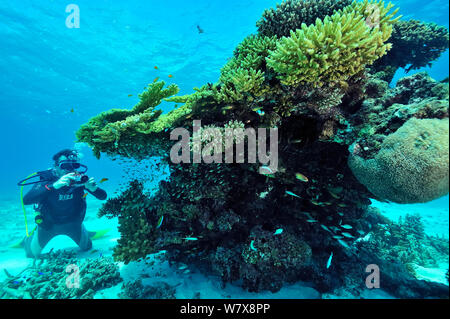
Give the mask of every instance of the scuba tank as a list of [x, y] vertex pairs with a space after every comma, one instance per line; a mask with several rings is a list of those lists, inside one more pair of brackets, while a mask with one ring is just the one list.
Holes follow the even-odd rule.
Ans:
[[[24, 216], [26, 234], [27, 238], [31, 236], [34, 230], [29, 233], [28, 228], [27, 218], [25, 206], [23, 202], [23, 190], [24, 186], [36, 184], [46, 180], [50, 180], [50, 175], [53, 176], [50, 169], [44, 171], [36, 172], [31, 174], [24, 179], [18, 182], [18, 186], [20, 186], [20, 196], [22, 208]], [[43, 217], [40, 213], [40, 209], [39, 205], [34, 205], [33, 207], [35, 211], [35, 223], [39, 225], [43, 223]], [[39, 180], [35, 180], [38, 176]]]

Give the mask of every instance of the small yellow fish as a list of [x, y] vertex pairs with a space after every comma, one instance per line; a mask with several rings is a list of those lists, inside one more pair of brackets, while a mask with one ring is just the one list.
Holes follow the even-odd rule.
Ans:
[[82, 197], [83, 199], [86, 198], [86, 197], [88, 194], [89, 193], [85, 193]]
[[98, 182], [100, 183], [104, 183], [102, 182], [108, 181], [108, 178], [103, 178]]
[[343, 207], [347, 207], [347, 205], [343, 203], [340, 203], [336, 206]]
[[171, 78], [174, 76], [171, 74], [169, 74], [168, 77]]
[[132, 95], [133, 94], [128, 94], [128, 97], [131, 97]]
[[74, 111], [74, 109], [72, 107], [70, 111], [72, 114]]
[[303, 182], [308, 182], [309, 180], [306, 176], [300, 173], [296, 173], [295, 175], [297, 179]]
[[159, 68], [157, 66], [153, 66], [155, 67], [153, 68], [157, 70]]
[[157, 82], [159, 79], [159, 77], [156, 77], [153, 81], [153, 83]]
[[222, 110], [230, 110], [234, 108], [234, 106], [230, 105], [223, 107]]

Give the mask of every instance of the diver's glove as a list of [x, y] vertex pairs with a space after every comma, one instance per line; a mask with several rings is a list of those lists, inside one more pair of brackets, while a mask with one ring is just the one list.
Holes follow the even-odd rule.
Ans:
[[75, 175], [74, 173], [70, 173], [61, 177], [60, 179], [53, 183], [53, 187], [56, 189], [58, 189], [65, 186], [69, 186], [72, 180], [75, 180]]
[[95, 192], [96, 191], [98, 187], [93, 177], [90, 177], [88, 181], [84, 184], [84, 186], [87, 190], [91, 192]]

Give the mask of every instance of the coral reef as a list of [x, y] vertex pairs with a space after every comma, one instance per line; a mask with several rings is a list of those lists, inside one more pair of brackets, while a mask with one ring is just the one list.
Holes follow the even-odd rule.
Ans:
[[384, 80], [390, 82], [398, 68], [405, 68], [406, 72], [426, 66], [431, 66], [432, 62], [438, 59], [440, 55], [449, 48], [449, 33], [447, 28], [438, 25], [434, 23], [427, 23], [416, 20], [399, 20], [393, 27], [392, 35], [388, 41], [392, 44], [392, 48], [387, 54], [373, 64], [371, 68], [374, 73], [380, 72]]
[[175, 299], [175, 288], [164, 282], [158, 282], [153, 285], [143, 285], [141, 278], [131, 282], [125, 283], [122, 286], [122, 292], [118, 295], [122, 299]]
[[119, 260], [123, 260], [126, 264], [131, 261], [146, 257], [149, 253], [154, 252], [150, 244], [155, 238], [154, 228], [149, 222], [148, 217], [148, 213], [152, 204], [148, 198], [143, 193], [143, 184], [137, 181], [133, 181], [127, 190], [118, 197], [107, 201], [98, 212], [98, 217], [105, 216], [109, 218], [121, 216], [119, 230], [123, 234], [118, 241], [118, 246], [115, 247], [113, 256]]
[[92, 118], [77, 131], [76, 136], [79, 141], [86, 142], [92, 146], [94, 154], [99, 158], [102, 151], [108, 154], [117, 154], [127, 156], [143, 153], [145, 157], [154, 150], [154, 155], [161, 153], [160, 149], [165, 147], [159, 143], [158, 137], [148, 136], [152, 133], [156, 134], [160, 133], [180, 115], [186, 113], [186, 108], [182, 108], [176, 109], [165, 115], [161, 115], [161, 110], [153, 110], [160, 104], [163, 99], [178, 93], [179, 89], [176, 85], [172, 84], [164, 89], [165, 81], [160, 81], [149, 84], [148, 89], [139, 95], [140, 101], [131, 110], [121, 109], [113, 109], [102, 113]]
[[444, 261], [448, 256], [449, 242], [444, 238], [427, 236], [424, 231], [424, 226], [420, 215], [406, 214], [404, 218], [400, 218], [398, 222], [391, 222], [384, 224], [374, 225], [367, 237], [369, 238], [359, 245], [371, 250], [381, 258], [391, 262], [400, 261], [403, 265], [407, 266], [410, 272], [415, 276], [413, 264], [419, 265], [425, 267], [436, 267], [439, 261]]
[[[385, 54], [391, 48], [391, 44], [385, 44], [391, 35], [396, 9], [390, 14], [391, 4], [381, 10], [379, 26], [375, 27], [368, 26], [366, 10], [369, 4], [367, 1], [363, 3], [356, 2], [331, 16], [326, 16], [323, 20], [317, 19], [315, 24], [309, 25], [303, 24], [300, 29], [291, 32], [289, 37], [283, 37], [277, 44], [277, 50], [271, 51], [266, 63], [277, 72], [282, 83], [288, 85], [296, 85], [304, 83], [312, 83], [317, 86], [338, 84], [345, 85], [347, 80], [352, 76], [364, 70], [365, 66], [371, 64], [377, 59]], [[382, 6], [380, 3], [375, 4], [370, 3], [370, 5]]]
[[317, 18], [322, 19], [327, 15], [331, 15], [336, 11], [345, 7], [351, 4], [352, 0], [286, 0], [276, 5], [276, 8], [266, 9], [263, 13], [261, 19], [257, 22], [258, 32], [260, 35], [271, 36], [276, 35], [277, 37], [288, 36], [291, 30], [300, 29], [303, 23], [307, 25], [314, 24]]
[[[0, 284], [0, 297], [26, 299], [92, 299], [97, 291], [114, 286], [122, 281], [118, 268], [111, 257], [102, 257], [95, 259], [88, 259], [80, 263], [76, 257], [76, 253], [72, 251], [52, 251], [47, 254], [43, 255], [37, 263], [24, 269], [19, 275], [9, 277], [5, 282]], [[70, 273], [65, 271], [69, 265], [76, 265], [79, 270], [79, 287], [69, 288], [66, 282]]]
[[[156, 193], [145, 194], [142, 181], [133, 181], [120, 196], [108, 200], [100, 211], [101, 216], [118, 217], [121, 236], [113, 257], [127, 263], [165, 249], [170, 261], [196, 265], [200, 270], [220, 275], [223, 284], [237, 280], [250, 291], [279, 290], [284, 283], [300, 280], [312, 281], [319, 292], [328, 292], [348, 284], [364, 285], [364, 281], [350, 282], [360, 279], [365, 270], [363, 266], [374, 262], [370, 253], [358, 249], [357, 241], [383, 220], [369, 208], [371, 198], [388, 196], [367, 185], [360, 177], [371, 172], [371, 167], [364, 167], [359, 174], [349, 162], [356, 158], [363, 162], [374, 158], [410, 127], [409, 121], [448, 123], [448, 83], [438, 83], [423, 73], [399, 80], [395, 88], [390, 88], [380, 73], [376, 74], [366, 68], [389, 49], [389, 34], [397, 21], [396, 10], [380, 1], [353, 2], [347, 6], [345, 1], [319, 1], [313, 11], [309, 25], [297, 25], [306, 21], [302, 10], [292, 9], [291, 4], [307, 8], [312, 1], [288, 2], [272, 15], [290, 11], [295, 15], [291, 29], [284, 30], [266, 13], [266, 28], [260, 24], [260, 34], [248, 36], [237, 47], [216, 83], [207, 83], [189, 95], [175, 96], [177, 89], [174, 85], [163, 90], [164, 82], [154, 82], [148, 90], [154, 102], [138, 108], [141, 113], [113, 110], [93, 118], [78, 131], [79, 140], [88, 143], [99, 157], [100, 152], [138, 160], [158, 154], [170, 170], [170, 178], [160, 182]], [[225, 127], [278, 129], [278, 166], [276, 172], [260, 173], [260, 163], [171, 163], [169, 148], [176, 143], [170, 140], [170, 131], [175, 128], [193, 129], [193, 119], [201, 119], [200, 146], [208, 156], [213, 150], [203, 148], [210, 140], [206, 133], [208, 128], [216, 128], [223, 133]], [[398, 296], [442, 296], [442, 286], [417, 281], [401, 261], [387, 262], [380, 257], [375, 262], [387, 270], [382, 280], [387, 290]], [[425, 182], [431, 187], [433, 176], [446, 173], [442, 165], [436, 165], [439, 169], [414, 176], [414, 180], [395, 189], [396, 194], [407, 194]], [[411, 162], [426, 158], [437, 158], [440, 162], [448, 160], [448, 143], [446, 154], [443, 148], [440, 156], [433, 147], [411, 153]], [[154, 104], [162, 99], [177, 104], [173, 111], [163, 115], [156, 111]], [[448, 125], [440, 131], [430, 127], [429, 140], [448, 134]], [[394, 178], [408, 173], [404, 166], [389, 167]], [[445, 182], [441, 192], [431, 188], [421, 190], [424, 201], [426, 192], [433, 192], [435, 197], [445, 191]], [[136, 125], [130, 123], [143, 113], [149, 116], [143, 121], [139, 118]], [[409, 137], [400, 141], [407, 147], [413, 139]], [[325, 268], [331, 252], [334, 259], [330, 267]], [[196, 147], [190, 139], [190, 151]], [[406, 290], [399, 289], [397, 285], [404, 285]], [[325, 9], [325, 3], [333, 5]]]

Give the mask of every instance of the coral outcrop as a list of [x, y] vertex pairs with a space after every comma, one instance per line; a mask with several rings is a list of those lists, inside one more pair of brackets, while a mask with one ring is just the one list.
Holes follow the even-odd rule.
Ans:
[[263, 13], [261, 19], [257, 22], [258, 32], [260, 35], [271, 36], [276, 35], [277, 37], [288, 36], [291, 30], [300, 29], [303, 23], [307, 25], [314, 24], [317, 18], [322, 19], [327, 15], [331, 15], [336, 11], [345, 7], [351, 4], [352, 0], [286, 0], [276, 5], [276, 8], [266, 9]]
[[[88, 143], [98, 156], [102, 153], [139, 160], [158, 155], [170, 171], [170, 178], [160, 182], [156, 193], [147, 194], [144, 189], [145, 180], [134, 180], [119, 197], [108, 200], [99, 213], [119, 219], [121, 237], [114, 252], [115, 259], [129, 262], [166, 249], [169, 260], [194, 264], [205, 272], [213, 272], [221, 277], [223, 284], [239, 280], [246, 289], [253, 291], [269, 290], [276, 291], [286, 282], [301, 280], [312, 281], [319, 292], [328, 292], [361, 278], [372, 255], [358, 250], [357, 240], [369, 233], [380, 221], [369, 207], [371, 198], [411, 202], [411, 196], [425, 201], [445, 193], [445, 159], [448, 173], [448, 143], [432, 148], [438, 140], [448, 134], [448, 83], [440, 83], [421, 73], [399, 80], [395, 88], [390, 88], [382, 75], [366, 68], [390, 49], [389, 37], [398, 17], [390, 4], [379, 1], [350, 2], [342, 1], [288, 1], [276, 10], [266, 14], [258, 35], [248, 36], [235, 50], [216, 83], [207, 83], [188, 95], [176, 96], [178, 89], [173, 84], [165, 89], [163, 81], [151, 84], [141, 105], [130, 110], [113, 110], [94, 117], [77, 132], [78, 141]], [[277, 129], [277, 170], [260, 173], [261, 163], [190, 162], [174, 163], [170, 160], [170, 148], [177, 142], [170, 140], [170, 132], [177, 127], [192, 132], [195, 119], [201, 120], [200, 148], [209, 156], [213, 149], [202, 149], [208, 143], [207, 128], [217, 128], [221, 134], [225, 127], [265, 129]], [[442, 296], [442, 287], [429, 283], [419, 283], [399, 260], [387, 263], [380, 257], [376, 262], [398, 274], [383, 278], [385, 287], [394, 294]], [[422, 171], [416, 174], [407, 163], [378, 170], [364, 164], [389, 150], [404, 152]], [[370, 174], [390, 189], [391, 197], [372, 186], [363, 177]], [[163, 99], [176, 105], [171, 112], [163, 115], [154, 105]], [[416, 146], [420, 133], [409, 123], [421, 123], [428, 135]], [[278, 25], [274, 17], [289, 12], [289, 16]], [[394, 288], [400, 282], [407, 283], [409, 292]], [[269, 139], [255, 143], [268, 150]], [[330, 267], [325, 268], [331, 252], [334, 258]], [[420, 161], [431, 158], [437, 161], [428, 165]], [[190, 136], [188, 150], [196, 150]], [[353, 269], [351, 278], [347, 276], [347, 269]], [[398, 161], [398, 157], [389, 156], [391, 161]], [[406, 183], [408, 173], [413, 180]], [[362, 163], [356, 170], [354, 162]]]
[[431, 66], [433, 61], [437, 60], [441, 54], [449, 48], [449, 32], [447, 28], [438, 25], [434, 23], [427, 23], [416, 20], [401, 20], [394, 24], [392, 34], [389, 40], [393, 48], [383, 57], [374, 63], [372, 67], [373, 73], [380, 72], [383, 77], [386, 81], [390, 82], [398, 68], [405, 68], [406, 72], [427, 66]]
[[289, 37], [283, 37], [277, 44], [277, 50], [271, 51], [266, 63], [277, 72], [282, 83], [288, 85], [296, 85], [306, 83], [312, 83], [317, 86], [338, 84], [345, 85], [347, 80], [352, 76], [364, 70], [365, 66], [371, 64], [377, 59], [385, 54], [390, 49], [391, 45], [385, 43], [390, 37], [396, 11], [389, 13], [392, 6], [388, 6], [379, 17], [379, 24], [374, 28], [366, 22], [369, 16], [366, 12], [368, 3], [356, 3], [330, 16], [326, 16], [323, 21], [318, 18], [314, 24], [310, 25], [302, 24], [301, 28], [291, 32]]

